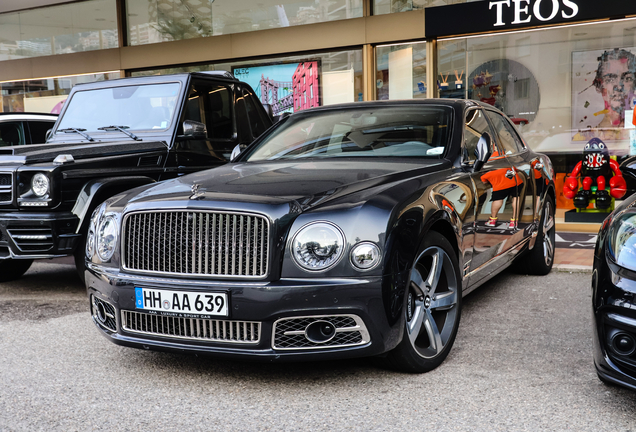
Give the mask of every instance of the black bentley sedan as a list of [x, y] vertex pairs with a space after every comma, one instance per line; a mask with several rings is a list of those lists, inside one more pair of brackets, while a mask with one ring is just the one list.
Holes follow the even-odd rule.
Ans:
[[267, 360], [312, 360], [376, 355], [393, 368], [410, 372], [426, 372], [440, 365], [452, 347], [460, 321], [462, 297], [513, 263], [526, 273], [546, 274], [551, 270], [554, 253], [554, 176], [549, 158], [530, 151], [508, 118], [493, 107], [470, 100], [432, 100], [360, 103], [305, 110], [283, 119], [240, 153], [238, 146], [229, 165], [142, 187], [110, 198], [93, 212], [86, 247], [86, 283], [93, 320], [102, 333], [114, 343], [140, 348]]
[[595, 250], [593, 269], [592, 286], [594, 361], [598, 375], [602, 382], [617, 384], [636, 390], [636, 208], [636, 195], [632, 195], [619, 206], [605, 220], [599, 233]]

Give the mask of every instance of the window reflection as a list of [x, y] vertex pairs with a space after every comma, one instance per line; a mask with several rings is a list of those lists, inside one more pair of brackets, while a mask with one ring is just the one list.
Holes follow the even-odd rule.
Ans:
[[14, 59], [80, 52], [118, 47], [118, 38], [116, 16], [116, 0], [93, 0], [83, 2], [35, 9], [12, 13], [0, 14], [0, 61]]
[[246, 0], [221, 1], [207, 0], [128, 0], [127, 5], [130, 45], [140, 45], [165, 41], [187, 39], [245, 32], [361, 17], [362, 13], [362, 0], [265, 0], [257, 2]]

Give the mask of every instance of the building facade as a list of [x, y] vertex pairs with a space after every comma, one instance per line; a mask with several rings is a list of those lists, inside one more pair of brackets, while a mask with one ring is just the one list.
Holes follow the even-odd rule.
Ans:
[[[251, 84], [258, 96], [278, 113], [322, 105], [363, 100], [444, 97], [476, 99], [494, 105], [510, 116], [533, 149], [549, 154], [555, 165], [558, 193], [565, 177], [581, 158], [584, 145], [592, 138], [602, 139], [618, 162], [636, 153], [636, 129], [631, 121], [636, 103], [636, 2], [617, 0], [486, 0], [469, 2], [450, 0], [283, 0], [256, 2], [245, 0], [109, 0], [64, 1], [56, 0], [7, 1], [0, 9], [0, 85], [3, 111], [58, 111], [75, 83], [129, 76], [203, 70], [227, 70]], [[564, 209], [573, 208], [571, 201], [559, 195], [557, 206]]]

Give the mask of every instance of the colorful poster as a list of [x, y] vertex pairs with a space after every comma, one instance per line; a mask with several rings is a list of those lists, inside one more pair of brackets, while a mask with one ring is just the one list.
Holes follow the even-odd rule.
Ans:
[[625, 117], [636, 105], [636, 47], [576, 52], [572, 53], [572, 141], [586, 142], [595, 137], [603, 140], [614, 154], [628, 154], [630, 136], [629, 130], [631, 119]]
[[319, 61], [307, 61], [305, 62], [233, 68], [232, 72], [238, 79], [248, 83], [254, 90], [257, 96], [264, 105], [271, 105], [275, 116], [286, 112], [291, 113], [305, 109], [320, 106], [320, 100]]

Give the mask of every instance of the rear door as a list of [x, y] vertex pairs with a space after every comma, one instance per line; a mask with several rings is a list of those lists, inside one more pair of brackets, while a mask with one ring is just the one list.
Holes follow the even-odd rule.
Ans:
[[501, 114], [497, 112], [486, 110], [487, 115], [495, 130], [500, 147], [504, 150], [506, 157], [517, 173], [516, 177], [519, 197], [518, 206], [516, 213], [516, 218], [518, 222], [518, 230], [521, 234], [516, 236], [515, 240], [520, 242], [532, 232], [533, 224], [535, 220], [535, 191], [534, 172], [527, 157], [528, 153], [522, 141], [518, 136], [513, 124], [505, 117]]
[[469, 266], [470, 276], [469, 283], [472, 284], [488, 276], [508, 262], [504, 253], [510, 249], [514, 230], [510, 228], [510, 220], [514, 218], [512, 196], [516, 190], [516, 181], [511, 176], [512, 167], [502, 151], [497, 145], [496, 136], [489, 123], [483, 110], [479, 108], [473, 108], [467, 111], [464, 132], [464, 141], [463, 158], [464, 164], [472, 164], [476, 159], [475, 150], [480, 137], [485, 133], [490, 135], [492, 146], [492, 155], [480, 170], [471, 174], [471, 179], [474, 187], [476, 203], [475, 210], [475, 240], [473, 250], [473, 256]]

